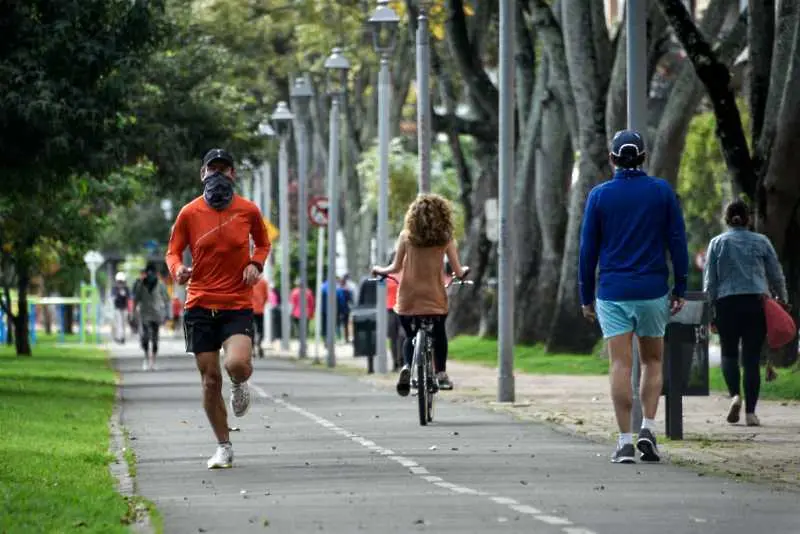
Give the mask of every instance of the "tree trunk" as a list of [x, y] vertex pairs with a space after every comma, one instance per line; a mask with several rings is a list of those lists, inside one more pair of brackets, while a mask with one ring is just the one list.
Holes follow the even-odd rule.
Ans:
[[562, 14], [564, 34], [586, 36], [582, 39], [566, 39], [565, 44], [566, 56], [579, 119], [580, 174], [570, 193], [569, 216], [557, 299], [547, 343], [548, 351], [591, 352], [598, 338], [596, 329], [587, 325], [581, 314], [578, 287], [578, 261], [580, 229], [586, 197], [592, 188], [610, 175], [605, 127], [605, 110], [611, 63], [610, 45], [604, 20], [603, 4], [599, 2], [588, 3], [583, 0], [564, 0]]
[[563, 109], [557, 100], [551, 99], [545, 106], [542, 122], [542, 131], [548, 134], [541, 137], [541, 144], [537, 152], [537, 180], [535, 197], [538, 220], [541, 231], [541, 258], [534, 301], [537, 305], [533, 316], [531, 336], [524, 341], [545, 341], [552, 318], [548, 303], [557, 303], [560, 274], [563, 260], [564, 241], [567, 222], [567, 184], [572, 172], [573, 160], [569, 136], [564, 120]]
[[770, 81], [770, 73], [772, 66], [772, 53], [774, 44], [775, 28], [775, 0], [749, 0], [748, 8], [750, 19], [748, 31], [750, 76], [748, 81], [751, 116], [751, 139], [759, 139], [763, 126]]
[[28, 266], [18, 262], [17, 269], [18, 310], [15, 320], [15, 343], [17, 356], [32, 356], [29, 335], [29, 325], [28, 302], [27, 295], [30, 278]]

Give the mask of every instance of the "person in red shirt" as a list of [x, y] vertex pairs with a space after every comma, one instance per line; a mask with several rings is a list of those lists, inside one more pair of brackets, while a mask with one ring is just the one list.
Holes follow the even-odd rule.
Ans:
[[[295, 286], [292, 290], [290, 296], [291, 313], [293, 324], [293, 328], [299, 338], [300, 312], [301, 312], [300, 307], [301, 302], [300, 299], [301, 288], [299, 286], [300, 280], [295, 280]], [[306, 311], [308, 319], [313, 319], [315, 312], [315, 299], [313, 291], [309, 288], [306, 288]]]
[[269, 286], [265, 278], [261, 276], [253, 288], [252, 297], [252, 303], [254, 318], [255, 343], [259, 359], [264, 357], [262, 344], [264, 337], [264, 313], [269, 291]]
[[[212, 149], [203, 157], [200, 175], [204, 188], [204, 194], [182, 207], [172, 229], [166, 259], [171, 274], [178, 284], [188, 284], [184, 316], [186, 351], [194, 354], [202, 379], [205, 411], [218, 441], [217, 451], [208, 461], [208, 469], [232, 467], [233, 456], [225, 405], [222, 396], [222, 377], [219, 356], [221, 347], [225, 352], [225, 369], [232, 383], [230, 403], [231, 411], [239, 418], [246, 413], [251, 402], [247, 381], [252, 373], [253, 320], [252, 297], [253, 287], [260, 277], [271, 246], [259, 208], [253, 203], [234, 193], [235, 170], [233, 156], [221, 149]], [[182, 264], [182, 254], [187, 246], [191, 250], [192, 268]], [[251, 237], [254, 244], [252, 255], [249, 248]]]

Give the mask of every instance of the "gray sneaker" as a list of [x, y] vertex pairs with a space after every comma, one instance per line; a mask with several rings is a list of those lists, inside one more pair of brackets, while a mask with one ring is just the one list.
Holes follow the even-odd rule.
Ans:
[[655, 435], [650, 429], [642, 428], [639, 433], [637, 443], [637, 447], [641, 453], [641, 460], [647, 462], [659, 462], [660, 458]]
[[611, 463], [630, 464], [635, 463], [635, 450], [633, 444], [624, 444], [626, 445], [619, 446], [614, 453], [611, 458]]
[[396, 388], [398, 395], [405, 397], [409, 395], [410, 391], [411, 373], [409, 366], [403, 366], [399, 374], [397, 383]]
[[249, 409], [250, 405], [250, 394], [247, 382], [241, 383], [232, 383], [231, 387], [230, 408], [236, 417], [241, 417], [245, 415]]

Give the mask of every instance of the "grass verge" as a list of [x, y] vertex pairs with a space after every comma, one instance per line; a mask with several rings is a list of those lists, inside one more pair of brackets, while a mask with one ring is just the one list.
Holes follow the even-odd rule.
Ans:
[[[607, 375], [609, 368], [607, 358], [598, 355], [556, 354], [548, 354], [541, 345], [530, 346], [518, 345], [515, 349], [514, 358], [515, 370], [531, 374], [572, 375]], [[495, 367], [497, 363], [497, 340], [485, 339], [473, 336], [459, 336], [449, 342], [449, 359]], [[794, 369], [778, 369], [778, 379], [768, 383], [762, 379], [761, 398], [772, 400], [800, 400], [800, 372]], [[727, 388], [720, 368], [715, 367], [710, 369], [709, 381], [711, 390], [725, 392]]]
[[117, 493], [108, 465], [114, 459], [109, 452], [109, 420], [114, 402], [115, 380], [106, 355], [100, 348], [84, 346], [57, 346], [47, 343], [36, 343], [33, 357], [17, 358], [10, 347], [0, 346], [0, 457], [10, 460], [0, 470], [0, 499], [4, 513], [0, 515], [0, 532], [92, 532], [105, 533], [126, 532], [131, 517], [129, 500]]

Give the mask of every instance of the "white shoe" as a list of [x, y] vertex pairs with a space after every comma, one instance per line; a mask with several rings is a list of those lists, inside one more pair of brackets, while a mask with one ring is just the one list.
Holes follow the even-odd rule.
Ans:
[[250, 403], [250, 394], [247, 382], [241, 383], [232, 383], [231, 389], [230, 406], [231, 410], [236, 417], [241, 417], [245, 415], [249, 409]]
[[149, 363], [145, 358], [142, 363], [142, 370], [144, 371], [148, 371], [149, 369]]
[[233, 460], [233, 451], [231, 445], [218, 445], [215, 454], [208, 460], [207, 465], [208, 469], [218, 469], [231, 468]]

